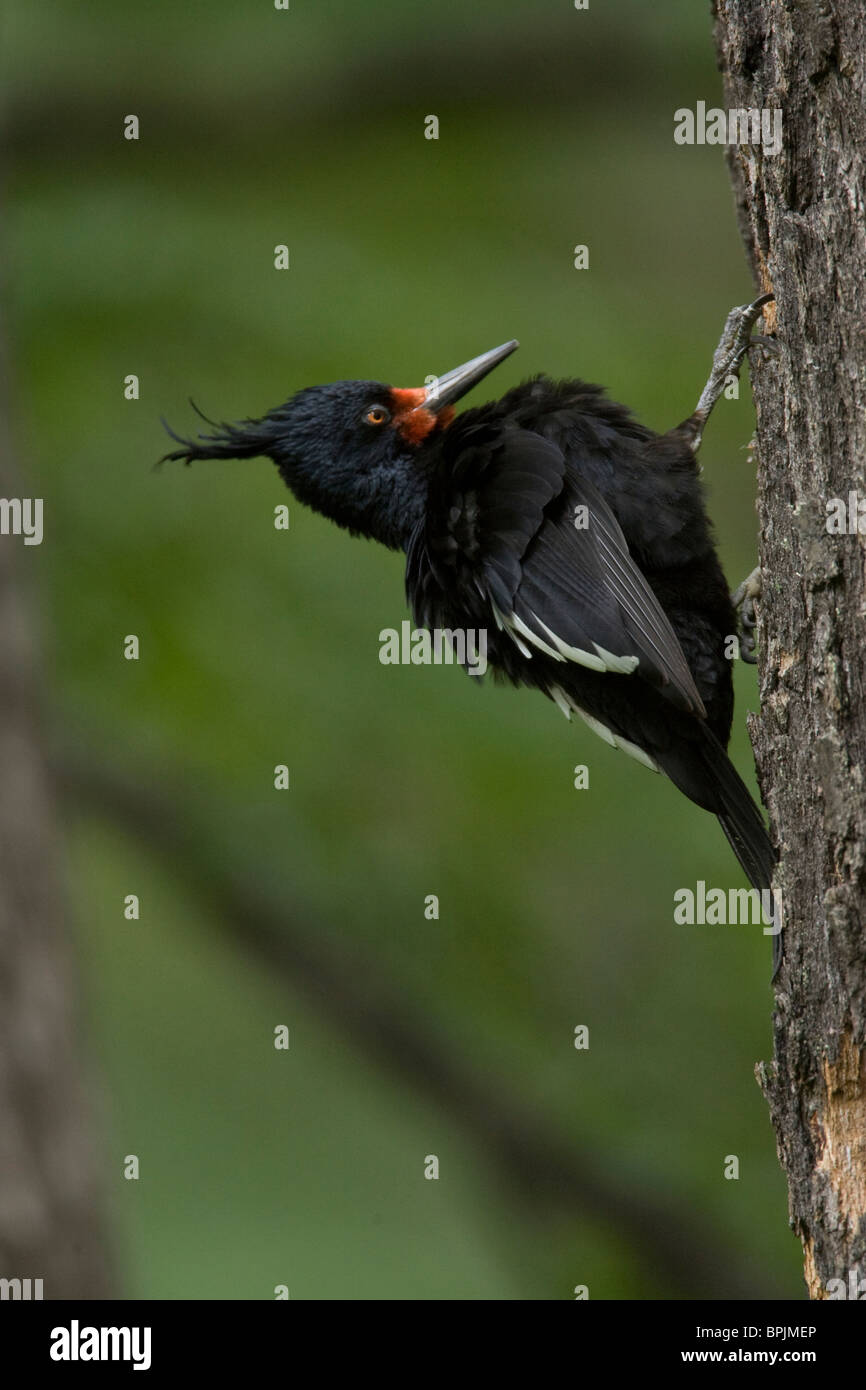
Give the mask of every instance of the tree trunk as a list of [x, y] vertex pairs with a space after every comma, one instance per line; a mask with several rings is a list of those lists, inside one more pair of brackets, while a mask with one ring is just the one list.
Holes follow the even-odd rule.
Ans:
[[[811, 1298], [854, 1297], [866, 1273], [866, 946], [863, 929], [866, 874], [866, 672], [864, 535], [848, 531], [849, 494], [856, 491], [866, 514], [866, 232], [864, 228], [866, 125], [866, 0], [716, 0], [716, 39], [727, 108], [781, 109], [784, 133], [778, 154], [754, 144], [728, 147], [740, 225], [759, 288], [774, 291], [778, 357], [756, 364], [753, 379], [757, 413], [758, 491], [764, 595], [761, 607], [761, 715], [751, 725], [760, 781], [781, 856], [777, 879], [785, 927], [784, 963], [777, 981], [773, 1063], [757, 1068], [788, 1180], [791, 1225], [803, 1242], [806, 1281]], [[844, 508], [845, 532], [830, 529]]]
[[[23, 549], [23, 536], [0, 535], [0, 1273], [2, 1298], [87, 1298], [111, 1296], [109, 1265], [101, 1210], [102, 1184], [92, 1143], [88, 1098], [82, 1075], [74, 1005], [76, 987], [59, 878], [54, 812], [36, 709], [33, 626], [22, 596], [18, 575], [36, 556], [35, 548]], [[5, 500], [22, 496], [10, 467], [10, 442], [0, 359], [0, 494]]]

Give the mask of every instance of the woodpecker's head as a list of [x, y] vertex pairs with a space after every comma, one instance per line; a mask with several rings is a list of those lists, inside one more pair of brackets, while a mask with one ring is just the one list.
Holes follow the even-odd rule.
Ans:
[[513, 340], [436, 379], [430, 386], [404, 390], [373, 381], [343, 381], [304, 389], [261, 418], [214, 426], [217, 432], [190, 440], [178, 436], [166, 425], [169, 434], [183, 447], [165, 455], [165, 459], [190, 461], [209, 458], [271, 457], [297, 499], [354, 533], [366, 535], [392, 548], [404, 548], [424, 508], [427, 483], [425, 456], [454, 418], [453, 405], [518, 346]]

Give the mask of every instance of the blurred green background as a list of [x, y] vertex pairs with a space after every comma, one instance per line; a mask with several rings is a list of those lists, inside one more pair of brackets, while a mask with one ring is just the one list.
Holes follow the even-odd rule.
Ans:
[[[45, 3], [16, 3], [6, 17], [7, 297], [21, 486], [45, 499], [45, 544], [21, 552], [40, 603], [48, 710], [59, 759], [78, 768], [63, 813], [67, 872], [80, 941], [90, 1045], [104, 1081], [106, 1152], [125, 1294], [142, 1298], [271, 1298], [276, 1283], [314, 1299], [552, 1299], [588, 1284], [591, 1298], [715, 1296], [801, 1297], [800, 1260], [754, 1062], [770, 1055], [770, 945], [757, 929], [674, 926], [673, 891], [702, 879], [725, 888], [745, 882], [714, 819], [530, 693], [472, 684], [456, 669], [382, 667], [377, 634], [405, 618], [400, 557], [350, 538], [292, 502], [268, 461], [151, 468], [166, 446], [160, 415], [183, 433], [196, 427], [187, 396], [217, 419], [259, 414], [307, 383], [357, 376], [413, 385], [515, 335], [522, 347], [470, 400], [539, 370], [601, 381], [652, 427], [665, 430], [692, 410], [727, 310], [752, 293], [721, 151], [673, 145], [673, 110], [720, 98], [707, 5], [616, 0], [579, 13], [565, 1], [293, 3]], [[756, 563], [751, 400], [744, 371], [740, 401], [720, 403], [701, 452], [724, 564], [733, 585]], [[753, 780], [744, 715], [757, 702], [754, 672], [738, 664], [734, 761]], [[572, 1187], [541, 1170], [556, 1145], [575, 1157]], [[261, 913], [288, 944], [269, 956], [254, 937]], [[141, 1157], [141, 1181], [122, 1180], [125, 1154]], [[291, 530], [274, 530], [273, 508], [290, 502]], [[124, 635], [140, 636], [141, 660], [123, 660]], [[275, 764], [289, 764], [291, 790], [273, 790]], [[573, 790], [576, 763], [590, 764], [590, 790]], [[123, 919], [127, 893], [141, 895], [141, 920]], [[573, 269], [574, 244], [590, 246], [590, 270]], [[290, 1051], [273, 1050], [274, 1026], [291, 1028]], [[438, 1078], [412, 1048], [449, 1060]], [[274, 270], [276, 244], [289, 244], [291, 270]], [[126, 114], [139, 115], [140, 140], [122, 138]], [[123, 399], [126, 374], [140, 376], [140, 400]], [[424, 919], [425, 895], [440, 896], [439, 921]], [[428, 113], [440, 117], [439, 142], [423, 138]], [[440, 1158], [440, 1180], [424, 1180], [426, 1154]], [[590, 1027], [590, 1050], [574, 1050], [576, 1025]], [[725, 1156], [739, 1156], [740, 1180], [724, 1180]], [[599, 1174], [611, 1201], [599, 1200], [584, 1172]]]

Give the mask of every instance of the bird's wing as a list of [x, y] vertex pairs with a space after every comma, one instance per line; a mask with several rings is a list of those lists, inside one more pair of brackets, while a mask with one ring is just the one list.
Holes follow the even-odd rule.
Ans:
[[538, 651], [565, 665], [572, 662], [592, 670], [620, 675], [641, 674], [676, 705], [702, 717], [706, 713], [678, 639], [650, 586], [630, 556], [626, 540], [612, 510], [597, 489], [568, 466], [560, 448], [525, 428], [502, 431], [497, 447], [485, 449], [486, 461], [479, 467], [480, 447], [463, 460], [464, 487], [447, 511], [447, 541], [442, 552], [457, 551], [492, 606], [495, 620], [528, 658]]

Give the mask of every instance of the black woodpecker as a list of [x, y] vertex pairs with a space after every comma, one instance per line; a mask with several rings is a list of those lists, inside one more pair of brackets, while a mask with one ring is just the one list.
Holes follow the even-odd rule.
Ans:
[[[662, 436], [643, 426], [594, 384], [536, 376], [498, 399], [455, 415], [453, 405], [519, 345], [511, 340], [418, 389], [399, 389], [377, 381], [345, 381], [303, 389], [260, 419], [211, 426], [216, 432], [187, 440], [168, 430], [181, 447], [164, 457], [178, 461], [269, 456], [298, 500], [356, 534], [406, 553], [406, 592], [417, 623], [430, 629], [487, 630], [487, 662], [512, 683], [538, 688], [570, 718], [577, 713], [602, 739], [669, 777], [690, 800], [716, 815], [753, 888], [769, 891], [776, 857], [761, 816], [726, 752], [733, 713], [732, 672], [725, 645], [737, 630], [737, 616], [707, 518], [696, 455], [710, 410], [751, 346], [769, 345], [751, 332], [771, 294], [729, 313], [706, 386], [691, 417]], [[741, 591], [747, 656], [756, 590], [754, 577]], [[774, 938], [774, 974], [781, 960], [780, 936]]]

